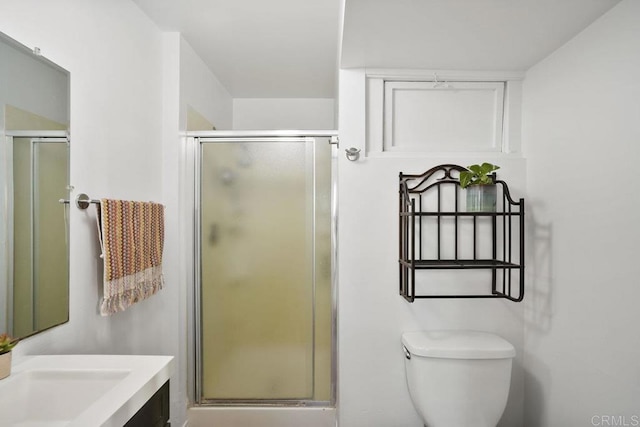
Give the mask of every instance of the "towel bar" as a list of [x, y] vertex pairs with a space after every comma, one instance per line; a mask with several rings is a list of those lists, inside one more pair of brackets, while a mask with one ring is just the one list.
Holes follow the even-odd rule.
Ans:
[[[88, 208], [90, 204], [99, 204], [102, 202], [98, 199], [91, 199], [88, 195], [84, 193], [79, 193], [75, 200], [77, 208], [84, 210]], [[63, 199], [59, 199], [59, 203], [64, 204], [70, 204], [70, 200]], [[152, 203], [154, 202], [149, 202]]]

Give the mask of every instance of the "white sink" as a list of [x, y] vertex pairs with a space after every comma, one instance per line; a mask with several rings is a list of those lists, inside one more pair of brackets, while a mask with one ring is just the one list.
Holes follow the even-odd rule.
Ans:
[[168, 356], [79, 355], [28, 356], [21, 363], [14, 365], [11, 376], [0, 381], [0, 426], [39, 427], [89, 427], [93, 426], [122, 427], [169, 378], [172, 370], [172, 357]]

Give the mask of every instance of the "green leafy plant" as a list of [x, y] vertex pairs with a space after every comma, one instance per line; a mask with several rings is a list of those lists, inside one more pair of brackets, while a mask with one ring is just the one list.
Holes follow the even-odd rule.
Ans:
[[11, 338], [9, 335], [5, 334], [1, 334], [0, 337], [0, 355], [6, 353], [10, 352], [18, 343], [18, 341], [20, 340]]
[[479, 165], [478, 164], [468, 166], [466, 171], [461, 171], [459, 176], [461, 188], [465, 188], [471, 185], [484, 185], [493, 184], [490, 174], [501, 167], [486, 162]]

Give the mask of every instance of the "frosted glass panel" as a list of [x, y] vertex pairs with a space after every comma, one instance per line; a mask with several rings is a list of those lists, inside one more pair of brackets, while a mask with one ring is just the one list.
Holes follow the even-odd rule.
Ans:
[[67, 142], [53, 143], [35, 143], [35, 162], [36, 170], [34, 194], [34, 259], [35, 325], [36, 329], [41, 329], [68, 321], [69, 296], [68, 289], [69, 271], [68, 254], [69, 250], [67, 222], [65, 218], [65, 205], [58, 200], [67, 198], [69, 148]]
[[331, 150], [328, 139], [319, 137], [316, 141], [315, 154], [315, 228], [315, 327], [314, 360], [314, 400], [321, 401], [329, 401], [331, 397], [332, 339], [332, 282], [331, 219], [332, 200], [331, 185]]
[[[263, 142], [218, 142], [201, 144], [201, 302], [202, 324], [202, 399], [277, 400], [288, 399], [309, 400], [321, 395], [328, 401], [330, 386], [330, 333], [331, 329], [330, 280], [330, 193], [329, 144], [323, 145], [325, 152], [317, 155], [314, 140], [281, 140]], [[316, 309], [313, 302], [327, 299], [328, 308]], [[328, 331], [319, 333], [316, 329], [328, 323]], [[324, 166], [316, 168], [315, 161], [323, 158]], [[325, 211], [325, 219], [320, 219], [316, 211]], [[328, 375], [325, 381], [317, 376], [326, 371]], [[314, 352], [314, 344], [326, 351]], [[319, 319], [314, 323], [314, 311]]]
[[33, 183], [31, 167], [31, 144], [30, 139], [15, 138], [13, 146], [13, 193], [15, 194], [13, 204], [13, 233], [14, 237], [13, 256], [13, 332], [14, 336], [27, 336], [35, 330], [34, 313], [33, 303], [34, 299], [32, 246], [33, 248], [33, 239], [31, 223], [33, 200], [31, 196]]

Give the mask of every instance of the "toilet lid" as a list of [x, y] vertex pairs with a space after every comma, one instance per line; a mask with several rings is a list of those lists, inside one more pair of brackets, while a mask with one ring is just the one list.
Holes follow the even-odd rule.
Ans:
[[427, 357], [463, 359], [502, 359], [515, 357], [516, 352], [512, 344], [499, 336], [491, 333], [476, 331], [441, 330], [439, 331], [429, 331], [407, 332], [402, 335], [402, 343], [412, 355]]

